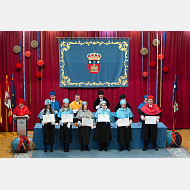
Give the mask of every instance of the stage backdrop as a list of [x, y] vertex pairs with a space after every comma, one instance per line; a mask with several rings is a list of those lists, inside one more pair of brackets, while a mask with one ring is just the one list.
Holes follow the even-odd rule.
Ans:
[[[137, 108], [139, 104], [143, 102], [143, 97], [147, 92], [147, 78], [142, 78], [142, 73], [147, 71], [148, 54], [143, 56], [143, 69], [142, 66], [142, 56], [140, 52], [142, 45], [142, 31], [43, 31], [43, 37], [36, 31], [25, 31], [25, 51], [31, 51], [31, 58], [25, 58], [25, 78], [20, 76], [23, 74], [23, 67], [19, 70], [15, 69], [15, 65], [20, 62], [23, 66], [19, 53], [13, 53], [13, 47], [19, 44], [19, 31], [0, 31], [0, 75], [2, 111], [3, 117], [3, 125], [0, 129], [0, 131], [6, 131], [6, 108], [3, 103], [5, 90], [5, 84], [6, 75], [8, 75], [8, 80], [11, 94], [12, 92], [12, 74], [14, 75], [16, 102], [18, 105], [18, 99], [24, 96], [24, 83], [25, 85], [25, 95], [26, 99], [25, 104], [31, 109], [32, 114], [28, 124], [28, 129], [33, 130], [35, 123], [40, 122], [38, 116], [40, 110], [44, 108], [44, 103], [45, 99], [50, 98], [50, 91], [53, 90], [57, 93], [56, 98], [60, 103], [61, 107], [64, 98], [68, 98], [70, 102], [74, 100], [75, 94], [80, 94], [81, 99], [88, 102], [88, 108], [93, 112], [93, 102], [98, 96], [98, 92], [100, 89], [104, 91], [105, 97], [109, 100], [111, 112], [119, 101], [120, 94], [125, 94], [127, 102], [131, 105], [134, 116], [134, 122], [138, 122], [139, 116]], [[77, 88], [60, 88], [59, 50], [58, 43], [59, 37], [68, 37], [76, 40], [80, 37], [88, 38], [94, 40], [98, 37], [106, 38], [110, 40], [121, 37], [122, 39], [130, 37], [129, 64], [128, 82], [128, 87]], [[169, 70], [167, 73], [163, 73], [162, 93], [161, 120], [169, 129], [172, 129], [173, 120], [172, 111], [172, 98], [175, 75], [177, 75], [178, 93], [178, 100], [179, 113], [176, 122], [176, 128], [189, 128], [190, 124], [189, 114], [190, 100], [190, 73], [190, 56], [189, 52], [190, 46], [190, 31], [165, 31], [165, 47], [163, 65], [168, 66]], [[156, 62], [157, 57], [156, 55], [157, 49], [152, 43], [158, 33], [158, 40], [164, 33], [163, 31], [150, 31], [150, 61]], [[156, 98], [156, 67], [150, 67], [150, 93]], [[40, 57], [44, 62], [43, 72], [41, 80], [36, 78], [36, 73], [41, 71], [37, 63], [40, 51]], [[148, 48], [148, 31], [143, 31], [143, 47]], [[40, 41], [37, 39], [41, 39], [38, 48], [32, 48], [30, 44], [32, 40]], [[20, 38], [22, 51], [23, 49], [23, 34], [21, 30]], [[160, 91], [158, 91], [158, 105], [160, 105]], [[12, 124], [8, 126], [9, 131], [12, 131]], [[159, 77], [160, 75], [160, 60], [159, 62]], [[160, 55], [160, 44], [158, 51]], [[22, 52], [22, 61], [23, 59], [23, 51]], [[41, 47], [43, 44], [43, 50]]]
[[59, 53], [60, 75], [60, 87], [82, 87], [86, 88], [99, 87], [128, 87], [129, 58], [129, 51], [130, 39], [120, 40], [115, 39], [109, 40], [98, 39], [98, 38], [94, 40], [90, 39], [59, 39]]

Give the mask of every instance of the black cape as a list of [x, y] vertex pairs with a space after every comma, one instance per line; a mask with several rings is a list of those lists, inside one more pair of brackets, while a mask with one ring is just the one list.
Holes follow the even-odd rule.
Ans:
[[112, 141], [111, 128], [110, 124], [109, 122], [105, 123], [107, 122], [98, 122], [96, 126], [95, 131], [94, 141], [100, 143], [109, 143], [109, 141]]
[[[89, 140], [90, 136], [91, 127], [87, 126], [80, 126], [82, 127], [78, 127], [78, 143], [81, 144], [88, 145], [89, 144]], [[77, 120], [82, 122], [82, 120], [79, 119]]]
[[[128, 126], [126, 129], [126, 126], [121, 126], [123, 127], [117, 127], [117, 142], [122, 143], [120, 144], [129, 143], [127, 142], [132, 141], [132, 133], [131, 126]], [[115, 117], [115, 121], [117, 121], [117, 119], [119, 118]], [[132, 118], [128, 118], [131, 119], [133, 120], [133, 116]]]
[[[149, 136], [151, 136], [151, 139], [152, 141], [157, 139], [157, 124], [145, 124], [145, 123], [144, 119], [142, 122], [141, 137], [142, 139], [148, 141]], [[139, 109], [139, 114], [145, 116], [151, 116], [147, 114], [146, 114], [140, 110]], [[161, 116], [161, 113], [160, 113], [156, 115], [151, 115], [154, 116]]]
[[70, 126], [70, 130], [68, 127], [67, 129], [67, 124], [62, 124], [64, 125], [60, 125], [60, 141], [63, 143], [68, 144], [72, 143], [72, 126]]
[[[121, 108], [120, 102], [115, 106], [114, 110], [116, 111], [120, 108]], [[127, 101], [126, 104], [126, 109], [128, 107], [132, 112], [132, 109], [129, 103]]]
[[51, 124], [49, 121], [46, 125], [45, 123], [43, 127], [42, 125], [43, 133], [43, 144], [46, 145], [51, 145], [55, 144], [55, 125], [51, 125]]
[[[94, 101], [93, 106], [94, 110], [96, 110], [96, 106], [100, 104], [100, 100], [99, 97]], [[109, 108], [110, 104], [107, 98], [103, 97], [103, 100], [105, 100], [107, 104], [107, 108]]]

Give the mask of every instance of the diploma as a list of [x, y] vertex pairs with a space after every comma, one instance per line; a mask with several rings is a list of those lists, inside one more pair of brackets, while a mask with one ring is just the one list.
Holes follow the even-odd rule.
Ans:
[[61, 114], [61, 121], [64, 122], [73, 122], [73, 114]]
[[124, 118], [122, 119], [118, 119], [118, 126], [129, 126], [129, 118]]
[[43, 115], [43, 120], [44, 124], [46, 122], [51, 122], [55, 123], [55, 119], [54, 114], [49, 114], [47, 115]]
[[145, 116], [145, 120], [146, 118], [145, 123], [146, 124], [156, 124], [156, 116]]
[[87, 118], [82, 118], [82, 124], [86, 126], [93, 126], [93, 119]]
[[99, 114], [98, 117], [98, 122], [109, 122], [109, 115], [107, 114]]

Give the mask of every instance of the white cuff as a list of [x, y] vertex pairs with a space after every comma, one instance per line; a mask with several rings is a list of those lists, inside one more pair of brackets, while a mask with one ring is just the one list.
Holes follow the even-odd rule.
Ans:
[[79, 121], [77, 123], [78, 127], [80, 127], [82, 123]]

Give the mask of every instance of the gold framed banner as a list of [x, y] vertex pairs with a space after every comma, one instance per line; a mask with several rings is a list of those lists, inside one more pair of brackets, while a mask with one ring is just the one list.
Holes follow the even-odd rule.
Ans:
[[59, 45], [59, 56], [60, 78], [60, 87], [83, 87], [87, 88], [100, 87], [128, 87], [129, 58], [129, 51], [130, 39], [123, 39], [125, 40], [117, 39], [68, 39], [60, 39], [60, 37], [58, 41]]

